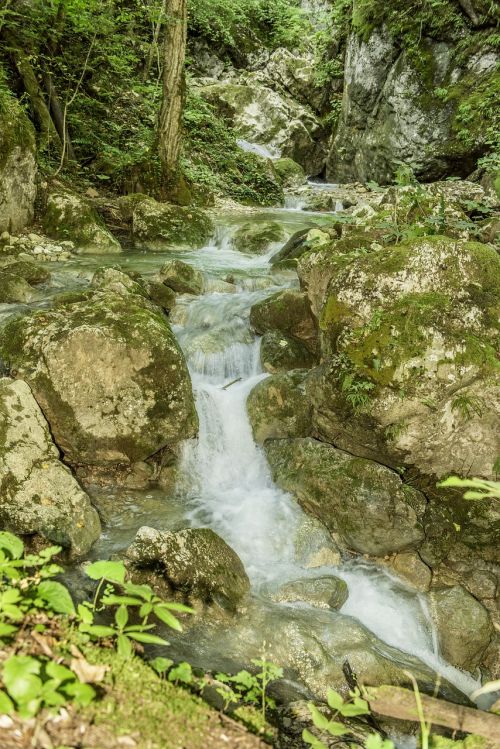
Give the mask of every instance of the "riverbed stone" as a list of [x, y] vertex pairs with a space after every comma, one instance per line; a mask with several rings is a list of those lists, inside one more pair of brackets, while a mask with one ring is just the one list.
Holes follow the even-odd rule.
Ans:
[[305, 511], [317, 517], [331, 532], [336, 533], [344, 546], [364, 554], [375, 555], [385, 555], [417, 546], [424, 538], [422, 523], [426, 505], [423, 495], [412, 487], [403, 484], [397, 474], [384, 466], [362, 458], [358, 458], [312, 438], [271, 440], [264, 445], [274, 479], [280, 488], [293, 494]]
[[234, 234], [232, 239], [235, 249], [241, 252], [253, 254], [263, 254], [268, 251], [272, 243], [284, 241], [286, 237], [285, 230], [279, 222], [269, 221], [267, 222], [247, 222], [238, 228]]
[[196, 295], [203, 293], [204, 287], [203, 273], [191, 265], [180, 260], [174, 259], [163, 265], [157, 275], [158, 279], [166, 286], [173, 290], [174, 292], [191, 294]]
[[234, 608], [249, 591], [250, 584], [241, 560], [231, 547], [210, 528], [189, 528], [174, 532], [167, 531], [163, 532], [145, 526], [139, 529], [133, 542], [127, 551], [127, 557], [137, 568], [161, 565], [161, 574], [174, 590], [179, 590], [209, 603], [214, 602]]
[[59, 241], [64, 240], [72, 241], [78, 254], [114, 255], [121, 253], [121, 247], [118, 241], [105, 226], [90, 201], [63, 187], [59, 187], [48, 194], [46, 211], [43, 217], [43, 228], [48, 236]]
[[2, 528], [21, 535], [31, 535], [36, 534], [49, 541], [63, 546], [73, 557], [87, 553], [100, 534], [100, 523], [98, 515], [87, 496], [69, 470], [60, 460], [58, 451], [51, 438], [48, 425], [27, 383], [20, 380], [0, 378], [0, 524]]
[[21, 276], [6, 269], [0, 269], [0, 304], [15, 303], [29, 303], [38, 299], [40, 294]]
[[284, 187], [296, 187], [303, 184], [306, 180], [306, 176], [303, 167], [291, 158], [280, 158], [273, 161], [273, 166], [278, 175], [278, 176]]
[[273, 600], [280, 603], [294, 603], [301, 602], [317, 608], [330, 609], [340, 609], [346, 601], [348, 597], [348, 588], [345, 581], [333, 575], [324, 575], [324, 576], [313, 578], [304, 578], [289, 582], [280, 587], [277, 592], [272, 595]]
[[460, 585], [434, 590], [430, 594], [431, 603], [430, 608], [437, 629], [442, 657], [454, 666], [473, 672], [480, 664], [483, 656], [494, 634], [493, 626], [488, 611]]
[[254, 330], [259, 334], [263, 334], [269, 331], [278, 331], [304, 345], [310, 353], [315, 354], [317, 349], [317, 325], [312, 313], [307, 295], [299, 291], [291, 290], [287, 290], [276, 293], [251, 307], [250, 322]]
[[268, 439], [274, 439], [306, 436], [310, 433], [311, 423], [310, 407], [306, 397], [304, 382], [307, 370], [295, 370], [290, 372], [269, 377], [258, 384], [251, 392], [247, 401], [247, 410], [254, 438], [258, 444], [262, 444]]
[[139, 200], [133, 208], [132, 227], [133, 238], [137, 247], [152, 250], [162, 251], [180, 247], [187, 249], [198, 249], [208, 242], [214, 231], [213, 223], [208, 214], [200, 209], [175, 205], [167, 203], [161, 203], [151, 198]]
[[276, 374], [294, 369], [311, 368], [316, 362], [316, 357], [301, 343], [285, 335], [278, 331], [271, 330], [264, 333], [261, 342], [260, 355], [261, 363], [263, 370], [271, 374]]
[[122, 295], [96, 292], [90, 299], [32, 314], [8, 323], [0, 335], [0, 355], [20, 377], [28, 382], [50, 425], [55, 440], [70, 464], [126, 464], [144, 460], [162, 448], [196, 434], [197, 420], [189, 374], [181, 350], [162, 311], [137, 294]]
[[4, 271], [13, 274], [22, 278], [30, 284], [35, 286], [47, 282], [50, 278], [50, 273], [46, 268], [35, 262], [28, 260], [23, 260], [16, 257], [12, 258], [8, 257], [1, 264], [0, 274]]

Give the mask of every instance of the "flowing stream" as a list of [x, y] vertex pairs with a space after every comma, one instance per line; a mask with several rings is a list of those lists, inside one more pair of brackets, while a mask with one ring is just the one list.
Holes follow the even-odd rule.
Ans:
[[[426, 596], [411, 590], [387, 572], [364, 560], [311, 569], [305, 561], [328, 543], [328, 533], [317, 524], [312, 523], [292, 497], [275, 486], [263, 451], [254, 443], [245, 402], [252, 388], [266, 376], [260, 368], [259, 341], [249, 327], [250, 308], [258, 301], [287, 286], [298, 286], [294, 271], [273, 271], [268, 261], [280, 245], [274, 245], [266, 255], [252, 256], [233, 250], [231, 236], [243, 221], [279, 220], [289, 234], [310, 224], [320, 225], [332, 220], [331, 216], [304, 212], [291, 205], [288, 209], [222, 216], [213, 242], [202, 250], [175, 253], [205, 273], [206, 293], [198, 297], [181, 296], [170, 321], [189, 362], [200, 422], [199, 437], [182, 445], [180, 479], [175, 490], [120, 490], [96, 492], [96, 500], [104, 520], [104, 533], [92, 553], [95, 559], [124, 551], [142, 524], [164, 529], [186, 526], [211, 527], [239, 554], [251, 581], [252, 595], [246, 614], [192, 626], [183, 635], [171, 637], [175, 654], [205, 668], [224, 668], [246, 664], [257, 655], [264, 639], [270, 644], [269, 656], [278, 661], [295, 647], [297, 682], [307, 684], [313, 691], [319, 671], [325, 684], [344, 657], [344, 647], [356, 654], [362, 648], [408, 668], [421, 662], [467, 695], [479, 685], [475, 678], [448, 665], [440, 656]], [[273, 594], [284, 582], [322, 575], [335, 575], [346, 580], [350, 595], [339, 612], [313, 608], [305, 604], [280, 604], [273, 601]], [[117, 264], [117, 258], [84, 258], [66, 264], [52, 276], [58, 289], [84, 286], [97, 266]], [[155, 272], [173, 253], [126, 253], [118, 260], [124, 270], [138, 270], [146, 275]]]

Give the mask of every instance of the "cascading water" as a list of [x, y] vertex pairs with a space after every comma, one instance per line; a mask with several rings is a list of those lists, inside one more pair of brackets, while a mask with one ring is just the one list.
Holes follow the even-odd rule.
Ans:
[[[441, 659], [437, 650], [435, 634], [424, 597], [411, 592], [385, 572], [368, 563], [352, 563], [341, 566], [307, 570], [296, 550], [296, 538], [306, 517], [292, 498], [274, 486], [264, 453], [254, 443], [246, 410], [246, 399], [253, 387], [266, 376], [259, 367], [259, 343], [249, 330], [249, 312], [252, 305], [279, 288], [292, 283], [291, 277], [274, 278], [275, 287], [254, 290], [248, 282], [252, 276], [263, 282], [269, 272], [268, 257], [248, 257], [231, 249], [230, 231], [219, 238], [219, 246], [194, 254], [190, 257], [207, 270], [203, 260], [209, 258], [210, 273], [229, 274], [237, 281], [234, 293], [209, 293], [184, 303], [174, 316], [175, 329], [188, 361], [196, 394], [200, 426], [199, 438], [185, 444], [182, 457], [182, 492], [187, 499], [187, 518], [193, 526], [209, 526], [225, 539], [240, 556], [250, 577], [254, 593], [270, 603], [269, 594], [285, 581], [333, 573], [347, 582], [350, 596], [341, 611], [357, 620], [388, 645], [418, 658], [467, 694], [478, 686], [472, 677], [455, 669]], [[324, 627], [329, 615], [311, 609], [310, 629], [326, 645], [329, 636]], [[304, 618], [304, 605], [295, 607], [297, 617]], [[310, 531], [309, 543], [312, 549], [317, 541]], [[292, 606], [280, 607], [290, 618]], [[330, 627], [336, 627], [333, 613]]]

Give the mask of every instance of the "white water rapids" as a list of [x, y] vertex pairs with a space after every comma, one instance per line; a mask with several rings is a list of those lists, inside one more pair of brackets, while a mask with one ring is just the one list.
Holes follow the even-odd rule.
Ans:
[[[356, 619], [386, 644], [418, 658], [467, 695], [477, 687], [477, 680], [444, 662], [438, 653], [436, 636], [425, 596], [410, 591], [384, 571], [367, 562], [350, 563], [336, 568], [305, 569], [297, 547], [296, 538], [306, 517], [292, 497], [275, 486], [263, 451], [254, 443], [246, 409], [246, 399], [253, 387], [266, 376], [260, 368], [259, 343], [249, 329], [249, 310], [254, 303], [293, 281], [291, 276], [269, 280], [269, 256], [253, 257], [231, 250], [231, 230], [225, 230], [214, 246], [190, 255], [190, 261], [220, 278], [229, 273], [237, 286], [236, 293], [213, 292], [184, 302], [174, 317], [174, 329], [185, 352], [192, 376], [200, 422], [199, 438], [185, 444], [182, 456], [183, 492], [187, 498], [187, 518], [192, 526], [212, 528], [238, 553], [251, 580], [254, 593], [264, 597], [283, 582], [320, 574], [336, 574], [348, 583], [349, 597], [340, 612]], [[310, 627], [321, 640], [325, 638], [325, 616], [310, 608]], [[312, 532], [309, 539], [310, 549], [320, 544]], [[303, 617], [305, 605], [298, 605], [297, 610]]]

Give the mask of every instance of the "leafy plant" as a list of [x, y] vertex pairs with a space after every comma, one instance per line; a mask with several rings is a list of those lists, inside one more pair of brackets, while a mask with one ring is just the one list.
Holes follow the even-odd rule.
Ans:
[[484, 405], [483, 399], [477, 396], [470, 396], [464, 393], [455, 397], [451, 404], [452, 411], [458, 411], [463, 419], [470, 419], [475, 414], [481, 417], [483, 413]]
[[[126, 570], [122, 562], [101, 560], [88, 566], [85, 571], [90, 578], [99, 581], [93, 602], [80, 604], [77, 610], [79, 621], [79, 631], [94, 639], [109, 638], [114, 641], [118, 654], [129, 658], [133, 652], [133, 642], [144, 644], [169, 645], [168, 641], [150, 631], [157, 625], [149, 622], [151, 615], [172, 629], [182, 631], [181, 623], [172, 612], [183, 613], [193, 613], [191, 608], [179, 603], [163, 601], [152, 589], [149, 585], [138, 585], [125, 581]], [[114, 621], [103, 624], [95, 622], [97, 614], [110, 608], [115, 608]], [[140, 623], [129, 623], [131, 612], [136, 612]]]
[[[346, 736], [352, 733], [348, 726], [338, 720], [339, 717], [348, 718], [369, 715], [370, 711], [367, 701], [361, 697], [361, 692], [357, 689], [350, 692], [351, 700], [344, 700], [338, 692], [329, 689], [327, 693], [327, 703], [333, 714], [329, 717], [325, 716], [312, 702], [308, 705], [314, 725], [321, 731], [335, 738]], [[393, 743], [375, 734], [368, 738], [365, 744], [366, 749], [394, 749]], [[309, 731], [305, 728], [302, 735], [304, 741], [314, 749], [327, 749], [326, 745]]]
[[283, 676], [283, 670], [278, 666], [264, 658], [251, 660], [251, 663], [259, 669], [255, 675], [244, 669], [234, 675], [219, 673], [214, 677], [224, 686], [217, 687], [217, 691], [224, 701], [226, 711], [230, 704], [243, 702], [258, 705], [260, 709], [264, 722], [267, 708], [275, 708], [275, 702], [267, 693], [269, 684]]
[[341, 390], [345, 393], [345, 397], [352, 407], [355, 413], [360, 413], [370, 404], [370, 393], [375, 387], [375, 383], [356, 377], [352, 374], [346, 374], [343, 378], [341, 386]]
[[484, 480], [476, 478], [468, 479], [462, 479], [456, 476], [452, 476], [438, 483], [437, 486], [441, 488], [458, 488], [469, 489], [464, 494], [464, 499], [469, 500], [500, 499], [500, 482]]

